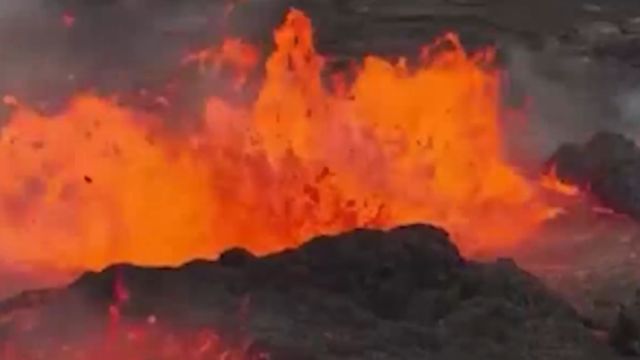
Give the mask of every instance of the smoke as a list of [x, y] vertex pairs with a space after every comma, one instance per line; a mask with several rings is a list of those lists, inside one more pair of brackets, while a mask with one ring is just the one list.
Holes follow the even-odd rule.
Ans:
[[[225, 36], [239, 36], [257, 44], [269, 44], [270, 32], [282, 17], [286, 1], [250, 1], [214, 0], [210, 1], [96, 0], [4, 0], [0, 4], [0, 95], [10, 94], [43, 111], [56, 111], [64, 106], [68, 97], [77, 92], [89, 90], [104, 94], [134, 93], [142, 89], [160, 90], [170, 81], [181, 81], [183, 98], [176, 100], [178, 107], [198, 107], [202, 97], [219, 89], [208, 79], [187, 71], [175, 71], [185, 53], [217, 43]], [[510, 42], [502, 50], [507, 54], [508, 100], [518, 99], [519, 105], [527, 104], [528, 124], [524, 132], [521, 126], [509, 132], [510, 150], [525, 162], [538, 162], [551, 152], [563, 141], [583, 139], [598, 129], [625, 130], [635, 129], [640, 111], [640, 88], [632, 86], [635, 71], [620, 65], [575, 54], [563, 54], [557, 46], [549, 45], [540, 50], [532, 50]], [[65, 22], [65, 16], [73, 19], [72, 26]]]
[[615, 104], [620, 110], [620, 116], [622, 121], [635, 129], [640, 126], [640, 87], [634, 87], [623, 93], [618, 95], [615, 99]]
[[601, 130], [618, 131], [634, 135], [638, 130], [640, 111], [640, 90], [637, 86], [638, 72], [632, 68], [618, 61], [602, 58], [596, 58], [568, 50], [559, 46], [549, 45], [540, 50], [534, 50], [511, 43], [502, 48], [507, 58], [506, 101], [509, 105], [523, 108], [526, 119], [526, 125], [506, 121], [508, 150], [517, 162], [531, 165], [543, 163], [560, 144], [570, 141], [584, 141], [594, 133]]
[[48, 11], [39, 0], [30, 0], [24, 1], [11, 0], [3, 1], [0, 7], [0, 64], [0, 92], [15, 94], [38, 94], [44, 86], [62, 74], [67, 74], [68, 70], [62, 57], [64, 45], [64, 37], [61, 32], [51, 31], [54, 27], [52, 17], [48, 16]]
[[[284, 7], [281, 1], [240, 2], [229, 0], [200, 1], [104, 0], [4, 0], [0, 7], [0, 94], [11, 94], [41, 111], [52, 112], [60, 110], [71, 95], [80, 91], [90, 91], [108, 95], [136, 93], [142, 89], [161, 92], [169, 82], [179, 82], [184, 88], [182, 92], [195, 96], [199, 93], [216, 90], [202, 85], [203, 80], [186, 70], [177, 68], [185, 54], [220, 42], [223, 37], [236, 36], [249, 39], [253, 43], [271, 37], [270, 29], [281, 20]], [[185, 101], [185, 106], [194, 105], [189, 101]]]
[[[59, 1], [47, 4], [41, 0], [31, 0], [24, 2], [17, 0], [9, 0], [0, 9], [4, 14], [5, 24], [0, 33], [1, 65], [0, 79], [5, 93], [10, 93], [29, 103], [43, 107], [53, 106], [54, 99], [60, 101], [74, 91], [93, 88], [105, 91], [124, 90], [132, 87], [136, 80], [153, 72], [152, 66], [161, 66], [169, 60], [169, 56], [160, 53], [173, 45], [169, 42], [160, 48], [153, 36], [152, 21], [138, 22], [131, 10], [118, 3], [108, 2], [101, 4], [94, 2], [84, 5], [63, 4]], [[148, 66], [142, 72], [143, 58], [140, 53], [146, 53]], [[64, 16], [74, 19], [72, 23], [65, 23]], [[140, 74], [134, 77], [128, 76], [135, 73]]]
[[[562, 143], [587, 141], [595, 132], [603, 130], [618, 132], [638, 142], [640, 131], [640, 89], [637, 85], [640, 72], [622, 61], [612, 58], [588, 56], [559, 46], [549, 45], [539, 51], [510, 44], [503, 49], [508, 55], [507, 68], [508, 74], [506, 99], [509, 104], [522, 106], [525, 110], [526, 123], [505, 119], [507, 150], [514, 163], [536, 171]], [[636, 249], [639, 243], [638, 224], [625, 216], [599, 213], [593, 210], [594, 196], [575, 198], [566, 213], [546, 223], [532, 235], [532, 241], [526, 241], [516, 255], [518, 263], [544, 279], [549, 284], [584, 310], [592, 306], [587, 300], [594, 294], [614, 304], [628, 296], [629, 279], [637, 279]], [[579, 274], [589, 274], [589, 281], [585, 281]]]
[[[60, 111], [74, 94], [89, 90], [104, 94], [128, 94], [144, 88], [161, 88], [173, 78], [183, 56], [190, 51], [212, 45], [231, 32], [230, 19], [225, 17], [226, 1], [196, 1], [174, 2], [170, 1], [36, 0], [1, 0], [0, 5], [0, 99], [9, 93], [31, 107], [46, 113]], [[5, 258], [0, 260], [0, 299], [24, 289], [61, 284], [74, 275], [50, 269], [36, 268], [10, 262]], [[2, 205], [11, 209], [13, 214], [20, 215], [20, 208], [29, 205], [39, 193], [39, 178], [34, 178], [25, 189], [23, 196], [19, 194], [13, 199], [2, 199]], [[179, 75], [185, 88], [180, 91], [194, 98], [201, 89], [200, 83], [207, 80], [186, 71]], [[11, 111], [0, 103], [0, 115], [5, 122]]]
[[[283, 7], [280, 1], [233, 2], [225, 0], [200, 1], [112, 0], [2, 0], [0, 4], [0, 99], [9, 94], [30, 107], [48, 114], [63, 110], [73, 95], [88, 91], [108, 96], [117, 94], [130, 101], [141, 102], [136, 96], [143, 89], [162, 94], [169, 82], [181, 86], [175, 93], [179, 96], [171, 106], [186, 111], [199, 111], [203, 105], [203, 98], [225, 86], [199, 71], [195, 66], [182, 68], [180, 64], [186, 54], [221, 43], [223, 37], [233, 36], [245, 38], [252, 43], [270, 44], [271, 30], [283, 18]], [[69, 278], [69, 274], [23, 268], [15, 264], [0, 262], [0, 297], [27, 288], [57, 284]], [[10, 107], [0, 104], [0, 120], [6, 121], [11, 113]], [[175, 124], [193, 116], [167, 116]], [[38, 187], [30, 187], [24, 191], [27, 197], [37, 195]], [[18, 205], [28, 204], [31, 199], [16, 199]]]

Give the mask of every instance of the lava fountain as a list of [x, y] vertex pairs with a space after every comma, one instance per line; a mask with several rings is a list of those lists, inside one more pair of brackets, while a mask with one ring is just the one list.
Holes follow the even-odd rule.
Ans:
[[[78, 93], [61, 114], [44, 116], [9, 96], [12, 115], [0, 134], [0, 251], [7, 263], [71, 270], [96, 269], [115, 262], [131, 262], [144, 265], [174, 265], [198, 257], [210, 258], [228, 247], [241, 246], [260, 254], [294, 246], [315, 234], [332, 233], [355, 227], [384, 228], [408, 222], [432, 222], [448, 229], [466, 254], [495, 251], [517, 244], [554, 210], [544, 199], [539, 181], [527, 179], [505, 160], [500, 125], [500, 70], [495, 67], [492, 50], [467, 55], [455, 35], [446, 35], [424, 50], [419, 66], [410, 66], [404, 61], [392, 62], [373, 56], [364, 59], [349, 82], [343, 74], [326, 75], [325, 60], [314, 49], [311, 22], [301, 11], [291, 10], [274, 34], [275, 50], [266, 60], [264, 78], [255, 101], [245, 106], [217, 97], [208, 98], [205, 115], [196, 130], [173, 132], [156, 116], [137, 108], [120, 105], [117, 99]], [[214, 52], [202, 52], [197, 65], [228, 63], [238, 74], [233, 87], [240, 92], [255, 62], [250, 47], [234, 40]]]

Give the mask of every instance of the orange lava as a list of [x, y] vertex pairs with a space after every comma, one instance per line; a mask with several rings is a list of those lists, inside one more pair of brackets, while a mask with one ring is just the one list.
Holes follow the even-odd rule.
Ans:
[[[208, 99], [205, 119], [198, 130], [187, 134], [168, 131], [160, 120], [142, 111], [117, 105], [114, 101], [86, 94], [78, 94], [63, 113], [47, 118], [19, 104], [0, 136], [0, 253], [9, 261], [71, 269], [100, 268], [110, 263], [125, 261], [148, 265], [171, 265], [199, 257], [211, 258], [227, 247], [240, 245], [260, 254], [296, 245], [314, 235], [341, 231], [358, 226], [384, 228], [407, 222], [428, 222], [447, 227], [465, 253], [489, 252], [517, 244], [549, 215], [551, 209], [541, 197], [540, 185], [527, 179], [504, 160], [501, 128], [499, 74], [490, 51], [467, 55], [454, 35], [446, 35], [426, 51], [422, 63], [413, 70], [402, 61], [394, 63], [373, 56], [364, 59], [352, 84], [342, 84], [341, 91], [328, 91], [323, 78], [324, 59], [314, 50], [310, 20], [294, 9], [275, 33], [275, 49], [266, 62], [266, 75], [255, 103], [243, 107], [220, 98]], [[227, 62], [240, 64], [239, 72], [250, 70], [254, 53], [236, 42], [222, 47]]]
[[578, 186], [571, 185], [564, 182], [557, 177], [555, 164], [554, 164], [548, 172], [549, 173], [544, 174], [541, 180], [541, 185], [545, 188], [549, 190], [563, 195], [570, 196], [576, 196], [580, 194], [580, 190]]

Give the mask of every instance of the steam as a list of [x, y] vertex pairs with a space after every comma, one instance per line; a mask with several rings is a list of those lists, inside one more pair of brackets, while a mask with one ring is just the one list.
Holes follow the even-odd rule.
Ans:
[[512, 105], [525, 107], [527, 122], [525, 126], [511, 124], [507, 121], [509, 153], [519, 162], [527, 164], [541, 164], [561, 144], [568, 141], [583, 141], [599, 130], [619, 131], [628, 134], [634, 134], [638, 131], [640, 111], [640, 89], [636, 87], [638, 72], [620, 62], [608, 59], [600, 59], [568, 51], [557, 46], [549, 45], [538, 51], [509, 43], [503, 50], [507, 55], [507, 88], [506, 101]]
[[[180, 88], [173, 90], [174, 98], [169, 98], [173, 110], [189, 112], [204, 110], [204, 98], [226, 86], [199, 71], [195, 67], [180, 67], [181, 61], [187, 53], [219, 44], [226, 37], [241, 37], [254, 44], [270, 44], [271, 31], [282, 19], [285, 7], [284, 1], [253, 1], [249, 2], [229, 0], [194, 1], [118, 0], [2, 0], [0, 4], [0, 100], [6, 95], [13, 96], [33, 109], [49, 114], [57, 113], [64, 109], [73, 95], [84, 92], [121, 96], [123, 102], [134, 102], [137, 108], [147, 108], [147, 99], [138, 95], [144, 90], [150, 92], [151, 102], [158, 96], [169, 97], [166, 85], [172, 83]], [[68, 274], [52, 277], [7, 263], [0, 263], [0, 297], [24, 288], [37, 287], [65, 279]], [[20, 207], [30, 203], [37, 194], [38, 188], [26, 186], [24, 194], [13, 199], [2, 199], [1, 205], [19, 211]], [[181, 125], [197, 116], [175, 116], [167, 113], [166, 119], [173, 125]], [[11, 107], [0, 103], [0, 127], [11, 115]], [[33, 184], [37, 184], [40, 179], [33, 179]]]
[[635, 87], [626, 92], [619, 95], [615, 98], [615, 102], [617, 106], [620, 110], [620, 116], [622, 121], [635, 129], [635, 128], [640, 127], [640, 87]]
[[[32, 107], [46, 113], [60, 111], [75, 92], [90, 90], [105, 93], [126, 93], [140, 88], [157, 86], [167, 81], [167, 77], [180, 61], [180, 57], [189, 49], [214, 42], [223, 30], [215, 22], [225, 2], [213, 2], [213, 5], [191, 6], [176, 5], [168, 9], [159, 5], [142, 7], [143, 3], [128, 1], [62, 1], [40, 0], [2, 0], [0, 4], [0, 97], [10, 94]], [[31, 269], [20, 264], [8, 263], [7, 259], [0, 261], [0, 298], [24, 289], [58, 284], [68, 280], [71, 275], [67, 273]], [[0, 103], [0, 121], [6, 121], [11, 111]], [[73, 27], [64, 24], [63, 16], [74, 17]], [[28, 204], [30, 200], [16, 198], [12, 205]], [[25, 197], [34, 191], [25, 189]]]
[[[43, 111], [54, 112], [62, 108], [70, 94], [80, 91], [91, 91], [103, 94], [133, 93], [142, 89], [156, 90], [162, 88], [170, 81], [180, 80], [185, 86], [200, 90], [202, 83], [188, 73], [176, 73], [176, 66], [186, 53], [218, 43], [224, 36], [238, 36], [255, 40], [262, 40], [270, 36], [270, 31], [283, 17], [281, 2], [262, 1], [239, 4], [230, 12], [231, 0], [169, 2], [143, 1], [5, 0], [0, 5], [0, 94], [11, 94]], [[74, 18], [72, 26], [65, 25], [64, 17]]]
[[17, 0], [3, 1], [0, 7], [0, 68], [0, 91], [5, 94], [24, 95], [28, 94], [34, 97], [41, 97], [45, 85], [54, 82], [62, 83], [57, 80], [61, 75], [70, 72], [64, 60], [64, 35], [59, 32], [52, 31], [56, 17], [38, 0], [21, 1]]

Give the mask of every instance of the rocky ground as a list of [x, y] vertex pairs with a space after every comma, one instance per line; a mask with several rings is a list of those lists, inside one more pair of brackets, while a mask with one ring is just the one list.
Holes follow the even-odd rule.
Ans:
[[625, 214], [636, 220], [640, 218], [640, 191], [640, 150], [632, 139], [627, 138], [619, 134], [604, 132], [596, 133], [588, 142], [581, 144], [566, 144], [560, 147], [551, 158], [549, 165], [554, 168], [559, 178], [566, 183], [574, 185], [594, 195], [601, 205], [611, 209], [620, 214]]
[[[387, 231], [358, 230], [336, 236], [317, 238], [297, 249], [257, 259], [242, 249], [227, 251], [217, 262], [195, 261], [176, 269], [155, 269], [118, 265], [99, 273], [87, 273], [65, 289], [26, 295], [4, 303], [0, 308], [6, 320], [0, 330], [5, 339], [13, 339], [36, 351], [46, 346], [42, 339], [58, 339], [56, 343], [68, 344], [94, 332], [107, 321], [108, 307], [115, 302], [113, 288], [122, 285], [129, 296], [122, 306], [123, 317], [144, 319], [152, 315], [175, 327], [210, 326], [231, 337], [240, 333], [250, 334], [254, 342], [271, 353], [274, 359], [426, 359], [616, 359], [615, 353], [606, 343], [606, 334], [598, 335], [571, 306], [546, 288], [538, 279], [520, 269], [510, 260], [481, 263], [462, 258], [444, 230], [425, 225], [411, 225]], [[10, 315], [23, 307], [38, 311], [38, 322], [27, 331], [18, 331]], [[621, 330], [620, 344], [629, 345], [629, 335]]]

